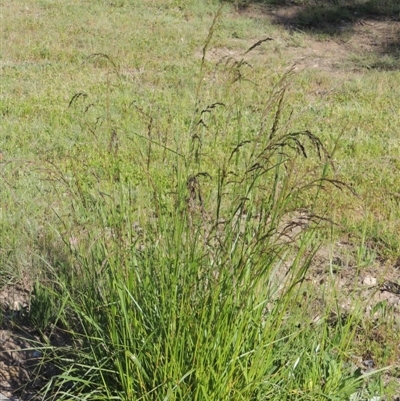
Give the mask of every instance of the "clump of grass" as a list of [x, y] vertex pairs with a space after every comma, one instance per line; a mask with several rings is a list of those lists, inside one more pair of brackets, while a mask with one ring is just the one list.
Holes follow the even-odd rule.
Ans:
[[389, 50], [388, 54], [381, 54], [376, 55], [372, 54], [360, 55], [353, 56], [351, 60], [355, 65], [365, 69], [372, 70], [384, 71], [397, 70], [400, 57], [398, 51], [392, 52]]
[[[136, 108], [146, 125], [127, 141], [117, 133], [130, 124], [129, 117], [119, 125], [113, 118], [109, 103], [105, 108], [105, 128], [88, 129], [96, 137], [95, 152], [87, 150], [94, 144], [82, 145], [91, 157], [77, 149], [71, 163], [51, 163], [49, 170], [64, 204], [69, 204], [68, 220], [60, 216], [64, 241], [71, 255], [58, 269], [57, 286], [64, 301], [62, 314], [71, 334], [80, 339], [81, 347], [64, 359], [56, 361], [64, 372], [50, 381], [45, 391], [49, 399], [55, 392], [57, 398], [145, 400], [156, 399], [227, 400], [298, 399], [346, 399], [361, 388], [362, 376], [346, 364], [357, 315], [356, 311], [349, 319], [330, 324], [327, 313], [317, 321], [301, 311], [302, 287], [318, 245], [316, 230], [328, 205], [321, 205], [322, 194], [327, 187], [341, 188], [345, 185], [333, 176], [330, 154], [318, 137], [306, 130], [291, 130], [291, 113], [286, 110], [285, 97], [292, 70], [280, 78], [270, 92], [267, 102], [254, 113], [254, 105], [242, 102], [241, 93], [247, 89], [246, 60], [231, 60], [216, 67], [205, 62], [206, 42], [204, 48], [193, 113], [181, 116], [185, 109], [170, 112], [187, 122], [187, 133], [180, 144], [166, 135], [162, 141], [155, 135], [157, 124], [155, 116]], [[141, 179], [133, 179], [131, 164]], [[213, 86], [210, 78], [224, 85]], [[299, 166], [307, 172], [298, 176]], [[45, 309], [46, 323], [50, 315]]]

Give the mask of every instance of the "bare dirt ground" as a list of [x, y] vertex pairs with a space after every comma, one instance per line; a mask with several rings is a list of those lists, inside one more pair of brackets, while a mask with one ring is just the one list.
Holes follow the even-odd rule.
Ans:
[[[348, 72], [374, 68], [386, 70], [400, 69], [400, 21], [385, 19], [375, 19], [368, 16], [353, 22], [343, 20], [337, 23], [329, 30], [329, 34], [319, 31], [306, 30], [296, 23], [296, 17], [303, 8], [298, 6], [289, 6], [272, 8], [260, 5], [253, 5], [240, 10], [237, 14], [236, 18], [242, 17], [264, 19], [268, 24], [273, 23], [284, 28], [286, 34], [279, 38], [272, 38], [275, 42], [274, 50], [284, 55], [288, 64], [296, 64], [297, 69], [310, 68], [342, 74]], [[210, 60], [215, 61], [242, 56], [243, 51], [225, 47], [210, 48], [206, 57]], [[248, 59], [267, 57], [270, 50], [261, 46], [247, 55]], [[394, 60], [384, 62], [382, 59], [393, 57]], [[254, 43], [244, 40], [249, 47]]]
[[0, 292], [0, 309], [2, 313], [0, 328], [0, 393], [8, 397], [12, 400], [17, 400], [16, 395], [21, 396], [21, 400], [27, 400], [32, 398], [31, 390], [25, 388], [31, 381], [34, 370], [34, 366], [38, 359], [39, 354], [31, 349], [33, 345], [38, 339], [31, 335], [28, 328], [25, 330], [16, 323], [29, 305], [29, 291], [20, 286], [11, 285], [3, 287]]
[[[359, 69], [361, 67], [353, 62], [354, 58], [377, 54], [383, 55], [392, 51], [395, 43], [400, 37], [400, 23], [397, 21], [363, 18], [354, 23], [343, 22], [337, 28], [337, 35], [320, 37], [306, 34], [299, 40], [291, 40], [291, 36], [305, 33], [291, 23], [293, 16], [299, 11], [299, 7], [283, 7], [271, 9], [260, 6], [252, 6], [238, 12], [237, 19], [240, 15], [257, 18], [263, 18], [283, 26], [287, 33], [286, 37], [279, 39], [281, 43], [279, 49], [289, 63], [296, 63], [298, 68], [313, 68], [341, 74]], [[320, 288], [331, 285], [333, 279], [339, 290], [339, 303], [344, 312], [351, 310], [355, 298], [363, 304], [366, 314], [373, 315], [377, 305], [386, 305], [386, 308], [399, 317], [400, 308], [400, 262], [391, 264], [377, 258], [360, 273], [356, 268], [356, 245], [347, 239], [336, 244], [331, 248], [321, 249], [310, 272], [309, 281]], [[30, 293], [29, 285], [9, 285], [0, 289], [0, 310], [3, 316], [0, 320], [0, 392], [14, 400], [32, 400], [44, 381], [54, 373], [54, 369], [37, 370], [42, 361], [41, 354], [31, 349], [32, 345], [40, 343], [42, 339], [28, 326], [14, 323], [24, 321], [18, 318], [29, 307]], [[240, 56], [244, 52], [224, 47], [210, 49], [207, 54], [208, 59], [215, 61], [225, 58]], [[267, 57], [265, 50], [261, 45], [252, 53], [251, 57]], [[359, 355], [360, 361], [373, 360], [373, 355]], [[400, 364], [400, 360], [392, 360], [392, 364]], [[378, 328], [371, 335], [379, 336]], [[367, 63], [363, 68], [369, 68]]]
[[[360, 57], [371, 58], [388, 56], [399, 51], [400, 33], [400, 22], [382, 18], [378, 19], [367, 16], [351, 22], [343, 20], [336, 22], [329, 29], [313, 31], [312, 27], [306, 31], [296, 26], [296, 17], [301, 11], [301, 7], [293, 6], [289, 7], [281, 7], [271, 11], [271, 18], [274, 23], [281, 25], [292, 34], [296, 32], [309, 34], [305, 41], [305, 47], [294, 52], [292, 48], [287, 52], [293, 56], [294, 61], [299, 60], [303, 66], [328, 70], [347, 69], [357, 69], [357, 64], [351, 63], [352, 59]], [[387, 69], [400, 69], [400, 60], [396, 67], [387, 65]], [[363, 67], [370, 68], [376, 67], [365, 64]], [[323, 33], [329, 31], [329, 35]]]
[[61, 335], [52, 335], [50, 339], [42, 335], [30, 326], [28, 316], [28, 312], [31, 296], [31, 285], [25, 282], [18, 285], [7, 285], [0, 289], [0, 311], [2, 315], [0, 321], [0, 394], [14, 401], [32, 401], [38, 399], [38, 390], [53, 376], [58, 373], [56, 367], [47, 361], [45, 355], [51, 353], [52, 347], [61, 347], [66, 344]]

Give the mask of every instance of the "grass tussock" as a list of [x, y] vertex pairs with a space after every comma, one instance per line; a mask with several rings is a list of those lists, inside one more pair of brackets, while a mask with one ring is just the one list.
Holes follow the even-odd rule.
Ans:
[[[321, 202], [326, 191], [346, 189], [346, 185], [335, 177], [332, 157], [319, 138], [308, 131], [290, 131], [290, 115], [286, 116], [285, 93], [291, 82], [291, 69], [278, 80], [255, 118], [254, 105], [241, 102], [241, 93], [247, 89], [244, 60], [214, 67], [205, 64], [206, 42], [193, 112], [186, 116], [184, 110], [168, 111], [189, 123], [179, 145], [171, 138], [159, 136], [157, 117], [133, 103], [129, 115], [136, 112], [144, 122], [144, 132], [126, 135], [109, 105], [105, 105], [103, 127], [93, 128], [85, 115], [89, 106], [83, 106], [82, 130], [95, 139], [96, 152], [90, 152], [86, 146], [93, 147], [93, 141], [82, 144], [64, 163], [51, 163], [44, 175], [52, 176], [68, 219], [59, 215], [64, 230], [59, 233], [70, 253], [53, 274], [62, 307], [56, 316], [79, 345], [68, 360], [58, 361], [63, 373], [50, 380], [47, 389], [49, 395], [56, 390], [57, 399], [68, 399], [75, 393], [86, 399], [184, 399], [207, 400], [320, 398], [344, 399], [360, 389], [363, 379], [346, 365], [357, 314], [344, 323], [330, 325], [325, 315], [316, 323], [308, 316], [301, 313], [302, 286], [317, 248], [316, 233], [328, 205]], [[70, 108], [87, 98], [79, 92], [69, 102]], [[306, 165], [308, 172], [299, 177], [295, 172]], [[212, 85], [211, 77], [224, 85]]]

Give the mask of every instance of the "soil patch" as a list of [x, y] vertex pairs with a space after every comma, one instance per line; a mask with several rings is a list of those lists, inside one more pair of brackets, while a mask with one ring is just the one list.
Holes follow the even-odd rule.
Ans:
[[[329, 23], [323, 22], [324, 29], [318, 29], [318, 24], [313, 24], [310, 16], [310, 23], [306, 24], [302, 15], [307, 7], [295, 6], [284, 6], [274, 7], [255, 4], [238, 11], [237, 16], [258, 19], [265, 19], [266, 23], [272, 23], [283, 27], [288, 36], [279, 38], [281, 45], [280, 51], [285, 57], [289, 64], [296, 64], [301, 68], [315, 68], [332, 72], [357, 71], [361, 69], [400, 70], [400, 22], [395, 18], [373, 18], [367, 13], [362, 14], [353, 10], [353, 18], [334, 19]], [[210, 49], [208, 59], [218, 60], [224, 57], [237, 57], [244, 52], [234, 50], [234, 45], [233, 49], [223, 48]], [[249, 53], [248, 57], [259, 57], [263, 53], [262, 46], [255, 52]], [[264, 49], [264, 56], [269, 57], [271, 52]], [[252, 45], [251, 41], [245, 44]]]
[[11, 400], [32, 401], [40, 399], [38, 395], [39, 390], [54, 376], [59, 373], [58, 369], [51, 363], [51, 359], [60, 348], [67, 346], [67, 337], [54, 327], [50, 336], [40, 333], [29, 323], [28, 314], [30, 299], [30, 291], [18, 285], [8, 285], [0, 289], [0, 393]]

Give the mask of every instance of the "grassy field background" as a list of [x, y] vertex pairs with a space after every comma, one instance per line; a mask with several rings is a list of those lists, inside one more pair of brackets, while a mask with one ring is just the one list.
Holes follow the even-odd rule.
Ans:
[[389, 400], [398, 395], [399, 336], [397, 283], [399, 279], [400, 114], [398, 2], [352, 2], [288, 5], [236, 2], [223, 4], [216, 1], [143, 0], [87, 1], [22, 0], [17, 2], [1, 2], [0, 187], [0, 274], [2, 291], [19, 288], [29, 294], [26, 308], [17, 315], [9, 312], [19, 308], [4, 304], [1, 324], [6, 331], [28, 330], [42, 356], [39, 364], [29, 370], [32, 378], [42, 377], [40, 399], [197, 400]]

